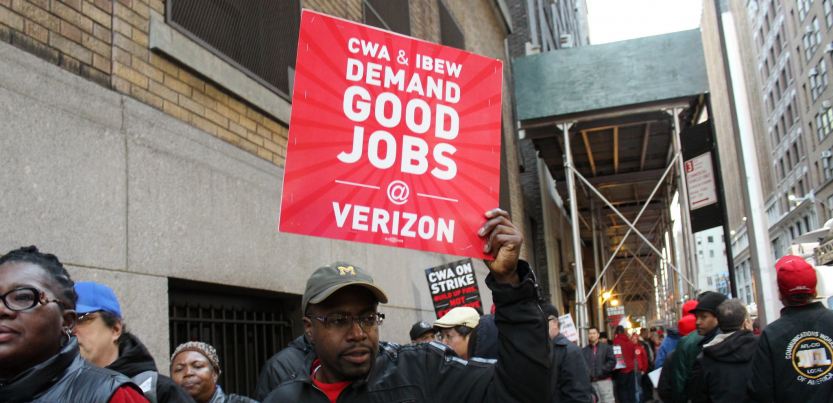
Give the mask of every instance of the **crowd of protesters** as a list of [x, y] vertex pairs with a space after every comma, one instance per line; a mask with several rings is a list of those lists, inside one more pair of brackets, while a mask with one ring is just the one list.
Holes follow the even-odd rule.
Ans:
[[474, 308], [455, 308], [433, 323], [418, 321], [410, 331], [410, 345], [379, 341], [379, 327], [386, 316], [377, 309], [389, 299], [367, 271], [348, 262], [338, 262], [317, 268], [308, 279], [302, 301], [304, 333], [264, 364], [253, 398], [225, 393], [218, 381], [222, 368], [216, 348], [198, 340], [178, 345], [170, 358], [170, 377], [160, 374], [152, 356], [123, 320], [119, 301], [110, 287], [92, 282], [74, 282], [57, 257], [27, 246], [4, 254], [0, 260], [0, 403], [35, 402], [185, 402], [208, 403], [294, 402], [402, 402], [445, 401], [473, 402], [648, 403], [658, 399], [665, 403], [736, 402], [833, 402], [833, 313], [815, 300], [815, 270], [800, 257], [787, 256], [776, 263], [779, 297], [785, 306], [779, 319], [757, 331], [742, 301], [709, 291], [682, 305], [683, 318], [663, 332], [645, 328], [633, 335], [617, 325], [613, 339], [593, 326], [587, 331], [589, 342], [583, 349], [560, 332], [558, 309], [542, 300], [532, 271], [518, 256], [523, 238], [502, 210], [486, 212], [487, 221], [478, 234], [488, 239], [483, 252], [492, 254], [486, 281], [494, 300], [493, 314], [481, 315]]

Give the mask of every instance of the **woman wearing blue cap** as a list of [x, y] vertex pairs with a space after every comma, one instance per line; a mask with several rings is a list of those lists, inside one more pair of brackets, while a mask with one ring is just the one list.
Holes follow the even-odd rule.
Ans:
[[78, 298], [76, 310], [79, 316], [74, 332], [78, 339], [81, 355], [90, 363], [122, 374], [132, 379], [142, 390], [146, 398], [152, 403], [193, 403], [191, 396], [170, 378], [159, 374], [154, 360], [147, 349], [136, 336], [127, 331], [123, 321], [119, 303], [115, 294], [108, 286], [92, 282], [77, 282], [75, 288]]

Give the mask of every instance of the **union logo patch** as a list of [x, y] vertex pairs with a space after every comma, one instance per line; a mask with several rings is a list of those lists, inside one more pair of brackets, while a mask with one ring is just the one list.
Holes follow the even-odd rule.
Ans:
[[788, 347], [786, 358], [790, 359], [794, 368], [800, 375], [799, 380], [812, 384], [822, 383], [833, 377], [830, 373], [833, 368], [833, 341], [828, 335], [813, 331], [808, 331], [797, 335], [790, 343]]

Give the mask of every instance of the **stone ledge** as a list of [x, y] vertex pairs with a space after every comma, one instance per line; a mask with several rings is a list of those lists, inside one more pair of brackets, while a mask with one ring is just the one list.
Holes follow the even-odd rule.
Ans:
[[161, 52], [194, 70], [250, 103], [264, 111], [284, 124], [289, 125], [291, 110], [291, 104], [238, 69], [195, 42], [175, 30], [159, 18], [151, 18], [150, 23], [149, 48], [153, 51]]

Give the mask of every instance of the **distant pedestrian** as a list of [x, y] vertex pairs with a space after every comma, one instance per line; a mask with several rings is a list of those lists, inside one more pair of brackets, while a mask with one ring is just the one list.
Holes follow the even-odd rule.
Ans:
[[613, 346], [620, 346], [625, 363], [625, 368], [619, 369], [616, 378], [616, 392], [620, 403], [636, 403], [637, 392], [636, 385], [635, 348], [633, 343], [628, 336], [623, 326], [616, 326], [616, 335], [613, 341]]
[[558, 318], [560, 313], [553, 305], [548, 304], [544, 312], [548, 315], [549, 335], [552, 340], [555, 359], [555, 370], [552, 377], [556, 382], [552, 401], [556, 403], [591, 403], [593, 395], [588, 367], [583, 357], [582, 349], [561, 333]]
[[435, 337], [436, 331], [430, 324], [424, 321], [419, 321], [413, 325], [409, 335], [412, 343], [421, 342], [435, 341]]
[[219, 358], [213, 346], [203, 342], [188, 342], [178, 346], [171, 357], [171, 377], [190, 394], [196, 403], [257, 403], [255, 400], [235, 394], [226, 395], [217, 382], [221, 372]]
[[603, 331], [601, 331], [599, 337], [599, 341], [603, 343], [605, 343], [609, 345], [612, 345], [607, 332]]
[[647, 402], [653, 399], [653, 385], [648, 374], [653, 371], [656, 354], [656, 347], [651, 338], [651, 330], [644, 328], [640, 331], [639, 342], [640, 344], [646, 352], [647, 364], [646, 368], [643, 372], [641, 379], [641, 385], [643, 392], [643, 402]]
[[77, 338], [70, 332], [76, 323], [77, 315], [75, 311], [77, 296], [72, 278], [55, 255], [40, 253], [36, 247], [30, 246], [11, 251], [0, 257], [0, 344], [0, 401], [66, 403], [82, 402], [99, 403], [148, 403], [136, 386], [127, 377], [116, 372], [98, 367], [85, 361], [80, 355]]
[[76, 311], [79, 315], [73, 334], [77, 337], [82, 357], [92, 364], [118, 372], [128, 377], [141, 388], [146, 398], [152, 403], [162, 403], [175, 402], [188, 403], [193, 401], [189, 394], [169, 377], [159, 374], [154, 360], [147, 349], [136, 336], [128, 332], [123, 321], [119, 302], [113, 290], [105, 285], [92, 282], [77, 282], [74, 287], [78, 296]]
[[459, 307], [451, 310], [441, 318], [434, 322], [433, 326], [438, 332], [439, 341], [453, 349], [461, 359], [467, 359], [469, 335], [478, 324], [480, 319], [480, 315], [474, 308], [466, 307]]
[[694, 365], [688, 387], [692, 403], [738, 403], [751, 402], [744, 387], [752, 375], [751, 362], [758, 340], [751, 330], [752, 326], [745, 306], [741, 300], [734, 298], [723, 302], [717, 307], [717, 317], [722, 334], [717, 335], [712, 341], [706, 344], [698, 356]]
[[[682, 308], [683, 316], [678, 322], [678, 326], [667, 328], [667, 338], [665, 334], [661, 335], [662, 340], [658, 349], [655, 361], [655, 368], [662, 368], [667, 354], [676, 349], [678, 343], [680, 338], [687, 335], [696, 329], [695, 323], [696, 319], [689, 311], [698, 305], [696, 300], [690, 300], [685, 303]], [[689, 319], [686, 318], [690, 318], [690, 326]]]
[[696, 318], [695, 324], [697, 331], [681, 338], [676, 348], [673, 388], [674, 403], [686, 403], [689, 398], [687, 388], [688, 380], [696, 358], [705, 344], [711, 341], [720, 331], [716, 314], [717, 307], [729, 297], [722, 294], [709, 291], [700, 294], [696, 307], [690, 311], [695, 314]]
[[597, 327], [589, 327], [588, 333], [589, 344], [583, 350], [584, 358], [587, 363], [591, 381], [591, 385], [599, 399], [598, 403], [615, 403], [612, 376], [616, 363], [616, 359], [611, 346], [606, 343], [600, 341], [600, 333]]
[[800, 257], [789, 255], [780, 259], [775, 265], [780, 299], [785, 307], [781, 311], [781, 317], [767, 325], [761, 332], [752, 363], [753, 375], [748, 385], [749, 392], [754, 401], [761, 403], [780, 402], [794, 402], [809, 403], [833, 401], [833, 313], [820, 302], [815, 302], [817, 279], [816, 270]]
[[639, 336], [636, 334], [631, 335], [631, 340], [634, 345], [635, 360], [637, 365], [636, 369], [642, 374], [646, 373], [648, 369], [648, 356], [647, 352], [644, 347], [640, 342]]

